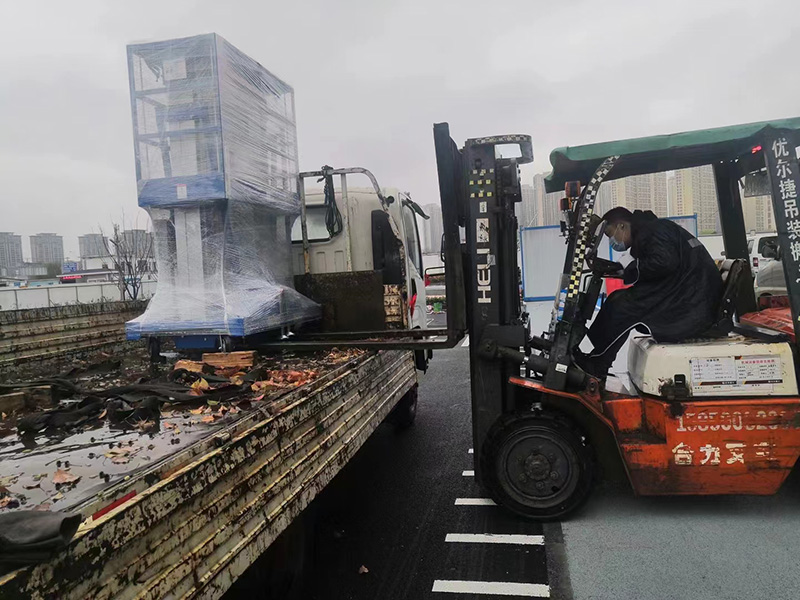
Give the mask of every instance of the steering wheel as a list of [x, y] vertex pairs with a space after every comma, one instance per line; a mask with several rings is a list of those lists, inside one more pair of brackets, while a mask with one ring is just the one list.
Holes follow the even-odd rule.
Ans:
[[586, 260], [593, 274], [603, 277], [622, 278], [624, 269], [620, 263], [601, 258], [593, 254], [587, 255]]
[[585, 258], [586, 262], [593, 274], [602, 277], [616, 277], [621, 278], [624, 269], [620, 263], [601, 258], [597, 256], [600, 245], [604, 237], [605, 222], [593, 215], [590, 225], [594, 233], [593, 238], [593, 242], [587, 252]]

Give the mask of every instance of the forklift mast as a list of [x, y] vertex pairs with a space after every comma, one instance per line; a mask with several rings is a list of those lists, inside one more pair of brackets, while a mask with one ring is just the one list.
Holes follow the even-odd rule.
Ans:
[[[434, 134], [445, 230], [446, 274], [456, 261], [463, 258], [467, 322], [470, 338], [471, 389], [474, 445], [477, 454], [491, 425], [503, 414], [513, 409], [513, 393], [508, 377], [519, 374], [519, 364], [496, 358], [490, 348], [500, 346], [518, 349], [527, 346], [529, 334], [527, 316], [522, 310], [517, 252], [518, 227], [514, 207], [521, 199], [519, 165], [533, 161], [532, 139], [526, 135], [509, 135], [469, 139], [460, 151], [450, 137], [448, 123], [434, 125]], [[455, 247], [447, 242], [455, 237], [447, 228], [459, 225], [465, 228], [465, 245], [459, 258], [451, 254]], [[518, 145], [521, 156], [513, 158], [498, 156], [499, 146]], [[476, 460], [476, 476], [480, 478], [480, 463]]]
[[[566, 233], [569, 241], [558, 293], [566, 289], [563, 314], [555, 323], [551, 334], [549, 357], [550, 367], [545, 374], [544, 384], [553, 390], [565, 390], [567, 385], [569, 368], [572, 363], [570, 353], [583, 337], [585, 332], [585, 324], [591, 317], [595, 307], [595, 302], [585, 302], [581, 288], [581, 282], [584, 263], [593, 228], [598, 224], [593, 218], [595, 201], [601, 184], [612, 169], [619, 157], [613, 156], [607, 158], [598, 168], [590, 180], [580, 193], [580, 182], [568, 182], [564, 208]], [[592, 278], [597, 287], [603, 283], [602, 278]], [[600, 291], [598, 287], [589, 295], [594, 296]]]

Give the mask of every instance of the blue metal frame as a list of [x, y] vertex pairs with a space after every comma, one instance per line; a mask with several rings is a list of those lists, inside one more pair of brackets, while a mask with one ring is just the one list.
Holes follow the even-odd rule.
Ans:
[[[552, 225], [548, 226], [523, 227], [519, 228], [520, 242], [521, 270], [522, 274], [522, 285], [523, 293], [524, 295], [525, 287], [525, 261], [524, 256], [525, 256], [522, 232], [530, 230], [553, 229], [560, 229], [560, 225]], [[523, 296], [523, 301], [528, 302], [551, 301], [555, 301], [555, 296], [547, 296], [527, 297], [523, 295]]]

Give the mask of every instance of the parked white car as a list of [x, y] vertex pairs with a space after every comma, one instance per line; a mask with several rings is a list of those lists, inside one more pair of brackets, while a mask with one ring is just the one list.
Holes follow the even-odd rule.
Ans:
[[754, 275], [762, 268], [774, 260], [774, 253], [767, 252], [767, 254], [764, 253], [765, 248], [770, 247], [777, 249], [778, 245], [778, 239], [776, 233], [765, 233], [761, 234], [757, 234], [753, 237], [748, 239], [748, 249], [751, 260], [751, 268]]
[[759, 256], [763, 256], [764, 262], [759, 261], [761, 265], [756, 275], [755, 282], [755, 295], [757, 299], [763, 296], [767, 296], [786, 295], [787, 291], [782, 262], [780, 258], [780, 252], [776, 236], [762, 238], [761, 247]]

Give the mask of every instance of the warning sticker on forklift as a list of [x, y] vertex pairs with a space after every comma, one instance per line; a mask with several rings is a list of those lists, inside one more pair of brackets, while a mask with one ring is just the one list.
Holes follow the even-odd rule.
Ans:
[[692, 387], [694, 395], [702, 395], [721, 391], [725, 392], [742, 391], [754, 392], [773, 391], [773, 384], [782, 384], [782, 368], [780, 356], [766, 355], [762, 356], [703, 358], [695, 358], [691, 359], [692, 371]]

